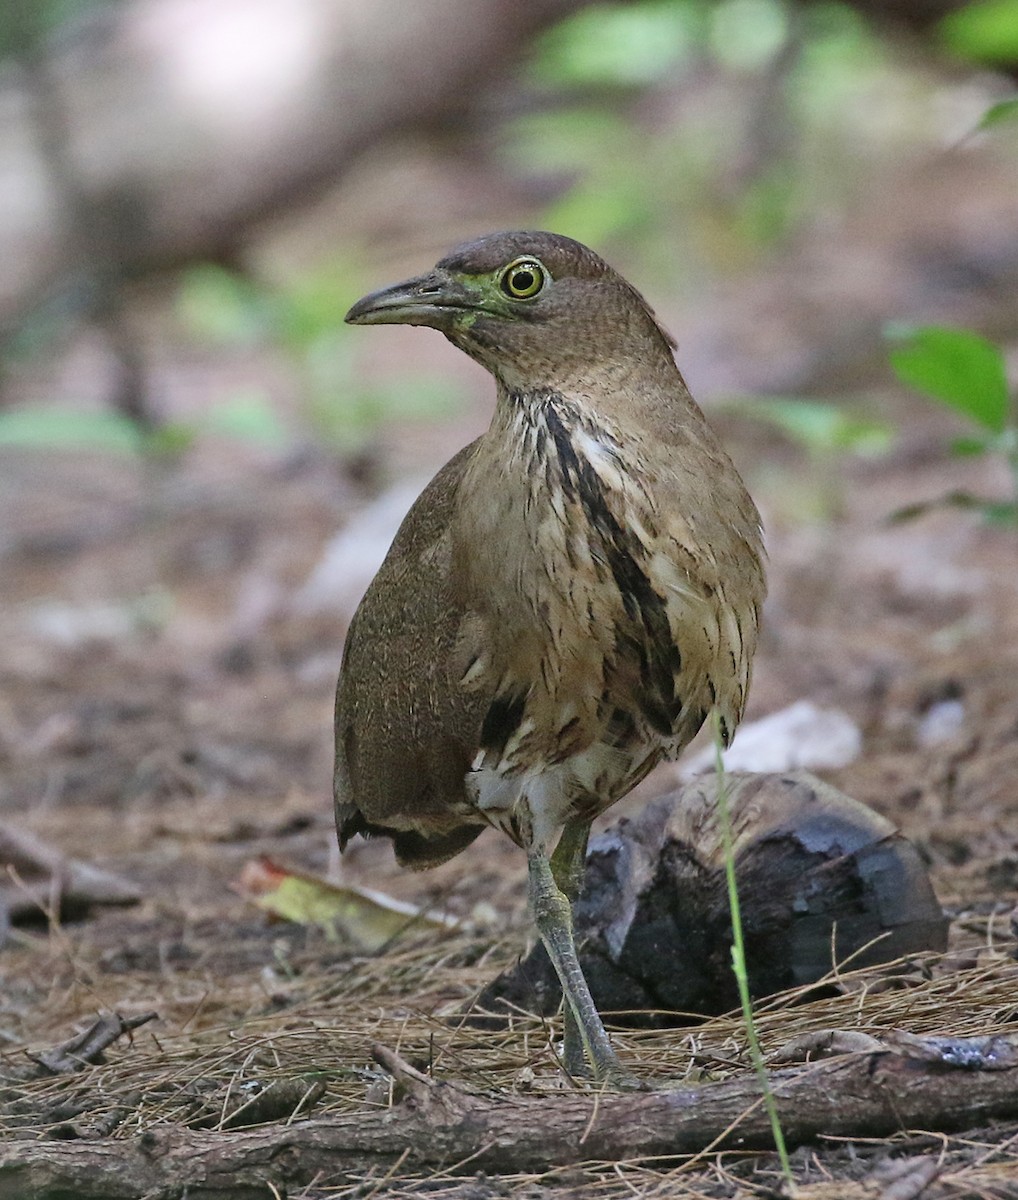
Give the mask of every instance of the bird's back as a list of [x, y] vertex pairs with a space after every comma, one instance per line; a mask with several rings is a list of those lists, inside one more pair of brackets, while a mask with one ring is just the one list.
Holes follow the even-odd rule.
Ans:
[[452, 519], [464, 470], [476, 448], [476, 442], [460, 451], [427, 486], [406, 517], [383, 564], [358, 607], [348, 633], [336, 698], [335, 805], [341, 846], [355, 833], [391, 835], [399, 858], [408, 865], [426, 867], [450, 858], [475, 838], [486, 823], [470, 810], [464, 785], [487, 705], [484, 694], [458, 689], [448, 674], [465, 611], [452, 577]]

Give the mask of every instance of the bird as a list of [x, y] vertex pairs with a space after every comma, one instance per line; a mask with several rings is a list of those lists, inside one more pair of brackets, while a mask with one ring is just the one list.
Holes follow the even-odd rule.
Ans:
[[737, 470], [688, 390], [674, 358], [676, 345], [639, 291], [588, 247], [562, 234], [506, 230], [481, 237], [454, 248], [429, 272], [362, 297], [344, 317], [352, 325], [403, 324], [433, 327], [495, 377], [496, 397], [490, 428], [451, 458], [414, 502], [349, 625], [336, 693], [335, 813], [341, 850], [356, 835], [389, 837], [399, 864], [419, 870], [451, 859], [491, 825], [508, 835], [526, 853], [530, 912], [563, 988], [564, 1069], [608, 1088], [639, 1086], [638, 1077], [617, 1057], [577, 958], [571, 911], [582, 881], [590, 823], [662, 762], [675, 759], [708, 719], [727, 746], [744, 711], [766, 586], [761, 518]]

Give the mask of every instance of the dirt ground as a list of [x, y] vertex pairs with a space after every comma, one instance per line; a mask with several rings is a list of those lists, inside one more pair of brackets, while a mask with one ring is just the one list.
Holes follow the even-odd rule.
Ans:
[[[215, 1129], [250, 1080], [316, 1077], [326, 1082], [315, 1115], [373, 1110], [392, 1101], [368, 1051], [380, 1041], [442, 1078], [508, 1089], [555, 1085], [554, 1027], [535, 1021], [487, 1038], [446, 1019], [521, 952], [529, 936], [520, 853], [491, 833], [443, 868], [415, 876], [397, 869], [385, 844], [356, 844], [338, 867], [330, 805], [331, 703], [348, 612], [302, 612], [294, 600], [333, 536], [375, 492], [315, 448], [272, 450], [204, 441], [173, 466], [85, 453], [4, 452], [0, 472], [2, 607], [0, 614], [0, 793], [5, 821], [136, 885], [139, 902], [60, 916], [45, 906], [11, 931], [0, 953], [0, 1071], [13, 1072], [103, 1011], [159, 1014], [84, 1073], [7, 1090], [3, 1117], [10, 1137], [127, 1138], [174, 1123]], [[945, 1035], [1018, 1031], [1012, 915], [1018, 896], [1018, 542], [1014, 531], [988, 526], [971, 513], [939, 510], [906, 525], [886, 520], [898, 506], [960, 488], [1004, 493], [1004, 470], [948, 455], [951, 420], [917, 400], [888, 394], [881, 403], [903, 432], [887, 457], [814, 459], [744, 419], [712, 414], [766, 515], [771, 587], [748, 718], [757, 718], [801, 699], [846, 712], [862, 729], [862, 756], [825, 777], [894, 821], [927, 855], [936, 892], [953, 920], [946, 963], [910, 973], [898, 989], [846, 986], [838, 999], [765, 1013], [761, 1028], [766, 1052], [799, 1031], [832, 1026]], [[638, 1162], [490, 1179], [461, 1172], [362, 1171], [314, 1181], [290, 1196], [698, 1196], [746, 1196], [777, 1183], [774, 1156], [730, 1152], [671, 1162]], [[1018, 1196], [1018, 1123], [943, 1133], [904, 1129], [892, 1139], [820, 1140], [794, 1153], [795, 1174], [811, 1196], [900, 1195], [879, 1182], [899, 1158], [935, 1163], [923, 1197]], [[409, 933], [382, 956], [358, 955], [317, 929], [271, 922], [235, 890], [242, 868], [261, 856], [446, 910], [462, 919], [458, 931]], [[386, 429], [374, 450], [381, 477], [425, 476], [487, 420], [485, 384], [455, 422]], [[621, 1053], [652, 1079], [687, 1073], [692, 1044], [725, 1048], [717, 1074], [747, 1069], [736, 1022], [724, 1017], [697, 1029], [620, 1034]], [[674, 783], [671, 768], [655, 774], [626, 809]], [[955, 723], [931, 729], [927, 716], [947, 710]], [[460, 370], [435, 348], [439, 369]]]

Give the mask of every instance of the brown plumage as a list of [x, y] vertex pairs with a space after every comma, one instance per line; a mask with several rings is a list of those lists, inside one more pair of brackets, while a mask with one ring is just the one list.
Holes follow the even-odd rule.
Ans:
[[[391, 835], [401, 863], [426, 867], [457, 854], [487, 823], [499, 826], [528, 851], [534, 912], [559, 973], [572, 976], [575, 956], [563, 896], [576, 893], [590, 820], [625, 794], [662, 758], [675, 758], [714, 709], [727, 740], [743, 713], [764, 587], [759, 517], [734, 467], [691, 398], [672, 356], [672, 343], [639, 293], [590, 250], [558, 234], [519, 232], [492, 235], [460, 247], [424, 276], [365, 297], [347, 315], [352, 323], [401, 322], [434, 326], [495, 376], [498, 398], [491, 428], [444, 466], [411, 509], [350, 627], [336, 699], [336, 811], [341, 845], [356, 833]], [[599, 1079], [622, 1075], [581, 978], [566, 981], [567, 1066], [580, 1070], [584, 1054]]]

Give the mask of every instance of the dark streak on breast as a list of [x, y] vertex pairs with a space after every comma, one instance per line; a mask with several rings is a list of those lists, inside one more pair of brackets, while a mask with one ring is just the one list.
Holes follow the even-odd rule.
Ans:
[[499, 755], [503, 753], [509, 740], [518, 727], [522, 719], [526, 704], [527, 691], [518, 690], [497, 695], [489, 706], [482, 725], [480, 743], [482, 749]]
[[[636, 738], [637, 732], [632, 714], [623, 708], [613, 707], [608, 723], [605, 737], [609, 744], [618, 747], [623, 748], [627, 746]], [[606, 695], [601, 703], [606, 707], [611, 702]]]
[[642, 714], [656, 732], [670, 736], [683, 709], [674, 684], [681, 668], [681, 655], [673, 640], [665, 601], [655, 590], [639, 561], [643, 548], [630, 531], [623, 528], [608, 505], [604, 485], [588, 459], [576, 453], [567, 427], [569, 404], [554, 393], [546, 393], [543, 411], [545, 422], [555, 444], [559, 470], [558, 484], [567, 497], [580, 505], [591, 532], [591, 554], [602, 554], [619, 591], [628, 621], [616, 627], [616, 647], [620, 657], [637, 665], [641, 686], [638, 701]]

